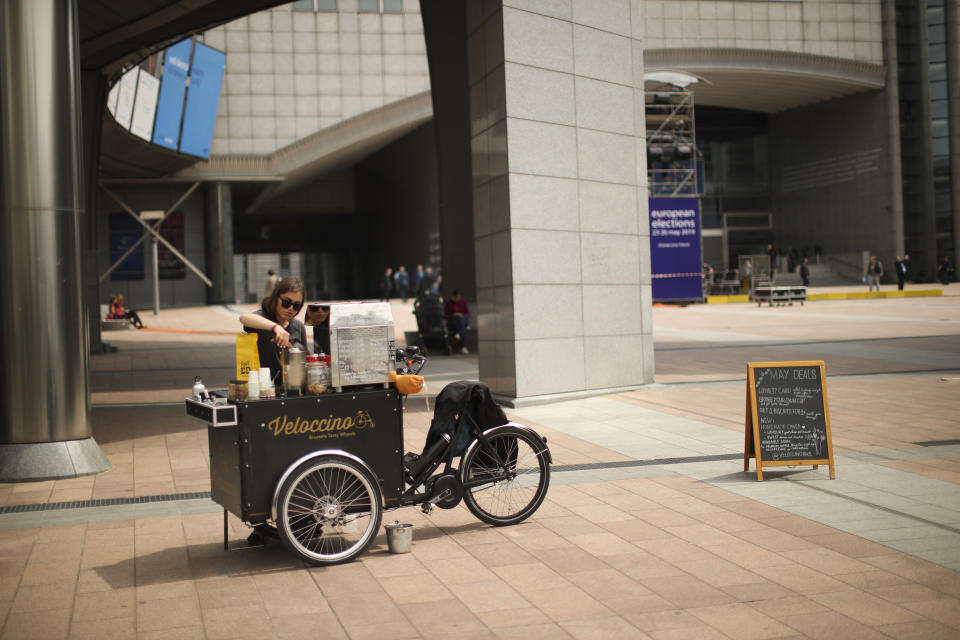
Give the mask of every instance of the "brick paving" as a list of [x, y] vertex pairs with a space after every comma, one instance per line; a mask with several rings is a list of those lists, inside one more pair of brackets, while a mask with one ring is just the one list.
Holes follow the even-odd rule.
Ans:
[[[352, 564], [322, 568], [304, 566], [277, 544], [245, 549], [246, 525], [230, 517], [231, 551], [222, 550], [222, 511], [207, 498], [131, 504], [130, 498], [209, 491], [206, 427], [184, 415], [181, 402], [197, 372], [214, 388], [232, 377], [235, 313], [216, 307], [142, 314], [148, 327], [209, 332], [122, 331], [103, 334], [119, 350], [92, 358], [93, 431], [115, 469], [96, 476], [56, 481], [0, 485], [0, 508], [27, 505], [35, 510], [0, 514], [0, 638], [524, 638], [960, 638], [960, 444], [960, 369], [960, 302], [951, 290], [942, 298], [835, 301], [772, 309], [749, 304], [654, 308], [658, 384], [625, 393], [512, 410], [511, 416], [535, 426], [549, 438], [555, 469], [546, 502], [528, 522], [495, 529], [479, 522], [462, 506], [425, 515], [413, 507], [385, 513], [385, 523], [396, 519], [416, 525], [411, 554], [390, 555], [382, 532], [371, 549]], [[766, 472], [763, 484], [741, 470], [746, 362], [795, 359], [825, 359], [838, 479], [808, 468]], [[427, 369], [434, 394], [448, 379], [476, 376], [476, 356], [432, 358]], [[431, 417], [423, 398], [408, 399], [406, 448], [419, 449]], [[113, 498], [120, 504], [42, 510], [36, 505]], [[398, 328], [411, 322], [405, 307], [396, 305]]]

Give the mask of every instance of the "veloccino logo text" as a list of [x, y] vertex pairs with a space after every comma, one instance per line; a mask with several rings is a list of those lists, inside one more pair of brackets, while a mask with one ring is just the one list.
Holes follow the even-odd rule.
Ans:
[[278, 416], [265, 425], [274, 436], [287, 435], [318, 434], [322, 433], [334, 435], [340, 432], [359, 430], [369, 427], [374, 428], [375, 424], [368, 411], [359, 409], [354, 416], [335, 416], [331, 414], [321, 419], [316, 418], [312, 419], [299, 417], [289, 418], [285, 416]]

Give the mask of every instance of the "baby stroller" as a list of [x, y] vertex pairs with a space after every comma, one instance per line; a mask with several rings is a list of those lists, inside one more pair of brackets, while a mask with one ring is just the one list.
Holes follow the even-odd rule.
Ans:
[[420, 344], [428, 353], [431, 348], [442, 349], [445, 355], [451, 355], [452, 349], [449, 342], [443, 310], [443, 304], [439, 296], [426, 294], [418, 297], [414, 304], [414, 313], [416, 317]]

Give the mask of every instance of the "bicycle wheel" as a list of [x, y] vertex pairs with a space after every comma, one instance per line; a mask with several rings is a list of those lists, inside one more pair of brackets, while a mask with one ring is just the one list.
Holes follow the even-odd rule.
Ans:
[[369, 472], [354, 461], [334, 456], [324, 456], [304, 463], [287, 478], [278, 494], [277, 521], [281, 539], [287, 548], [309, 563], [320, 565], [335, 564], [352, 560], [370, 545], [378, 532], [382, 515], [382, 508], [378, 486]]
[[549, 466], [543, 444], [534, 436], [524, 430], [513, 427], [505, 427], [496, 430], [487, 437], [489, 449], [479, 446], [472, 447], [464, 457], [462, 465], [462, 477], [465, 487], [464, 499], [469, 510], [480, 520], [495, 526], [511, 525], [522, 521], [534, 513], [544, 500], [549, 483]]

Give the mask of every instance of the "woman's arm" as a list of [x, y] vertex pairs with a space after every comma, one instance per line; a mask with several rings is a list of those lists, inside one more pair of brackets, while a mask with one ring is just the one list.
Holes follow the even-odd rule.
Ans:
[[274, 336], [271, 341], [281, 347], [289, 346], [290, 334], [278, 323], [271, 320], [261, 315], [253, 313], [245, 313], [240, 315], [241, 324], [246, 327], [266, 331], [272, 331]]

